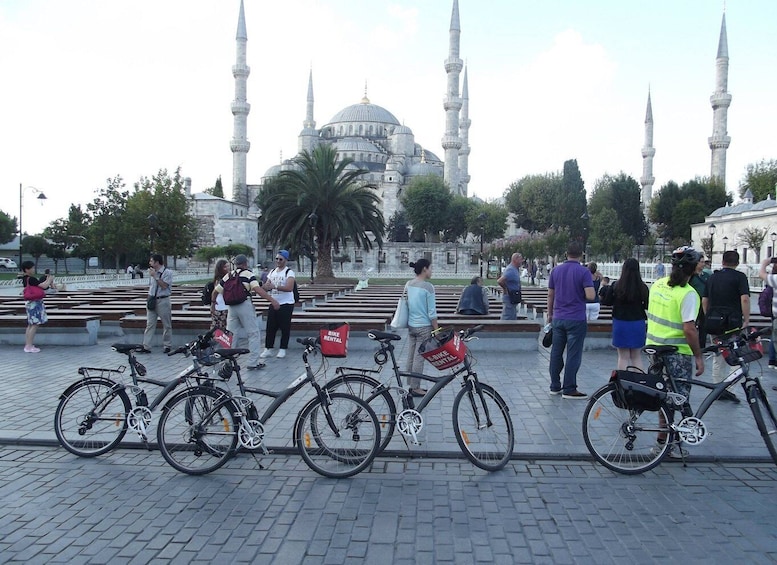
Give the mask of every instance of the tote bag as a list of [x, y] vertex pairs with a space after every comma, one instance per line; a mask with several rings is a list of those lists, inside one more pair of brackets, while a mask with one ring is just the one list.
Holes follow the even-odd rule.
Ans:
[[390, 324], [394, 329], [403, 329], [408, 327], [409, 310], [407, 298], [407, 286], [405, 286], [402, 296], [399, 299], [395, 312]]

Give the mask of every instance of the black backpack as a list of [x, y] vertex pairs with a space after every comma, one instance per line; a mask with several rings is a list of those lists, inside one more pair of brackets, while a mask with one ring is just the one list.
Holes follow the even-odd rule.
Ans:
[[[300, 296], [296, 280], [296, 277], [294, 282], [293, 289], [293, 295], [295, 303], [295, 304], [300, 301]], [[288, 276], [288, 272], [291, 270], [288, 267], [284, 275]]]
[[227, 306], [242, 304], [248, 297], [245, 287], [240, 278], [240, 274], [241, 270], [231, 272], [227, 280], [222, 283], [223, 295], [225, 303]]
[[216, 284], [212, 281], [203, 286], [201, 300], [203, 305], [210, 305], [212, 302], [212, 295], [215, 285]]

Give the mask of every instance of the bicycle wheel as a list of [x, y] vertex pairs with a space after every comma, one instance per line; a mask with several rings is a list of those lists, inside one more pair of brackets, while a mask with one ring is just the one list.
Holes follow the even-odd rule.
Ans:
[[397, 413], [396, 406], [389, 389], [384, 386], [380, 381], [368, 376], [356, 374], [339, 375], [325, 384], [324, 389], [331, 391], [344, 392], [365, 400], [374, 411], [380, 424], [381, 432], [381, 442], [379, 447], [378, 454], [382, 453], [392, 439], [395, 430]]
[[310, 468], [323, 476], [331, 478], [343, 478], [353, 476], [369, 466], [377, 454], [380, 444], [380, 427], [378, 419], [371, 407], [364, 400], [349, 394], [331, 392], [328, 404], [321, 404], [318, 398], [312, 401], [301, 410], [295, 428], [295, 440], [301, 456]]
[[193, 475], [202, 475], [220, 468], [234, 453], [237, 445], [239, 422], [235, 420], [234, 415], [237, 411], [232, 400], [221, 391], [208, 387], [196, 387], [176, 395], [165, 405], [158, 425], [157, 434], [158, 445], [165, 460], [176, 470]]
[[61, 396], [55, 412], [54, 423], [55, 434], [61, 445], [70, 452], [81, 457], [94, 457], [105, 453], [117, 446], [124, 437], [128, 429], [126, 417], [131, 408], [130, 399], [122, 386], [108, 379], [85, 379], [70, 386]]
[[777, 463], [777, 445], [774, 444], [777, 439], [777, 420], [760, 382], [756, 382], [753, 386], [749, 386], [747, 394], [749, 404], [759, 431], [774, 462]]
[[473, 383], [468, 383], [456, 396], [453, 406], [453, 424], [457, 442], [464, 455], [476, 466], [487, 471], [496, 471], [503, 468], [511, 458], [514, 447], [514, 430], [508, 408], [502, 397], [490, 386], [479, 382], [480, 394]]
[[[595, 392], [589, 399], [583, 415], [582, 432], [586, 446], [595, 459], [609, 469], [622, 474], [638, 474], [649, 470], [658, 465], [668, 452], [673, 435], [667, 423], [669, 419], [663, 407], [656, 411], [638, 411], [619, 408], [615, 405], [612, 394], [616, 389], [615, 383], [609, 383]], [[670, 439], [658, 442], [658, 436]]]

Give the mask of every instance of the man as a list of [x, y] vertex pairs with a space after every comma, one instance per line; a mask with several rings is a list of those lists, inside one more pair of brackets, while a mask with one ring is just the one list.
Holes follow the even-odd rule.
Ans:
[[[553, 269], [548, 280], [547, 321], [552, 327], [552, 344], [549, 369], [550, 375], [550, 395], [560, 395], [567, 399], [586, 399], [588, 395], [578, 390], [576, 378], [582, 359], [583, 346], [587, 331], [586, 304], [595, 298], [593, 279], [590, 270], [581, 264], [582, 247], [579, 242], [574, 241], [569, 243], [567, 250], [567, 260]], [[560, 373], [565, 367], [564, 378], [562, 387]], [[563, 356], [566, 348], [566, 368]]]
[[[694, 288], [698, 295], [700, 304], [706, 290], [706, 284], [710, 274], [705, 268], [704, 254], [699, 251], [700, 258], [688, 283]], [[702, 350], [706, 347], [707, 333], [705, 328], [706, 320], [704, 310], [700, 307], [696, 322], [697, 330], [699, 338], [699, 345]]]
[[[765, 258], [760, 265], [759, 277], [763, 280], [765, 285], [777, 290], [777, 258]], [[772, 330], [770, 350], [770, 359], [769, 364], [770, 368], [775, 368], [772, 364], [771, 358], [772, 356], [771, 348], [777, 341], [777, 291], [773, 293], [772, 306]]]
[[278, 309], [269, 309], [267, 319], [265, 341], [265, 348], [259, 358], [269, 357], [274, 352], [274, 344], [277, 332], [281, 332], [280, 346], [276, 358], [285, 358], [290, 337], [291, 323], [295, 302], [294, 294], [295, 274], [287, 265], [290, 253], [286, 250], [280, 250], [275, 258], [276, 264], [275, 268], [269, 272], [262, 288], [270, 292], [280, 305]]
[[[234, 334], [236, 338], [241, 339], [239, 331], [244, 330], [247, 337], [250, 352], [247, 370], [257, 370], [263, 368], [264, 364], [259, 361], [260, 347], [260, 334], [253, 304], [249, 297], [251, 292], [268, 300], [272, 308], [277, 310], [279, 306], [278, 301], [262, 288], [253, 272], [248, 269], [248, 258], [241, 254], [236, 256], [234, 261], [235, 269], [223, 277], [215, 286], [212, 294], [211, 311], [214, 311], [218, 294], [224, 293], [224, 286], [231, 277], [238, 277], [246, 293], [246, 299], [240, 303], [228, 305], [227, 329]], [[234, 347], [239, 347], [236, 343]]]
[[[701, 253], [690, 247], [680, 247], [673, 252], [671, 261], [672, 268], [669, 276], [658, 280], [651, 286], [649, 296], [647, 336], [646, 343], [650, 345], [672, 345], [677, 347], [677, 352], [663, 356], [667, 370], [678, 386], [678, 392], [688, 397], [691, 388], [690, 381], [693, 371], [693, 364], [695, 360], [696, 376], [700, 376], [704, 371], [704, 364], [696, 324], [700, 301], [697, 292], [690, 286], [689, 281], [701, 259]], [[686, 451], [678, 446], [671, 446], [668, 456], [674, 458], [686, 456]], [[666, 437], [658, 437], [658, 443], [666, 443]]]
[[523, 262], [523, 258], [521, 254], [516, 252], [511, 257], [511, 261], [496, 282], [502, 289], [502, 299], [503, 307], [500, 320], [517, 320], [517, 307], [519, 302], [515, 303], [511, 301], [510, 293], [520, 293], [521, 289], [520, 272], [520, 268]]
[[665, 267], [662, 261], [660, 260], [659, 260], [655, 267], [655, 278], [656, 280], [664, 277], [665, 275]]
[[155, 306], [152, 310], [146, 309], [147, 321], [143, 342], [143, 352], [151, 353], [151, 342], [155, 333], [157, 320], [161, 318], [163, 329], [162, 340], [164, 353], [170, 353], [172, 345], [171, 294], [173, 281], [173, 272], [164, 266], [164, 258], [159, 254], [153, 254], [149, 261], [149, 283], [148, 298], [155, 297]]
[[468, 287], [464, 289], [457, 305], [456, 312], [463, 315], [487, 315], [489, 311], [488, 291], [483, 285], [481, 276], [475, 276]]
[[[747, 276], [735, 268], [739, 265], [739, 253], [735, 250], [723, 252], [722, 261], [722, 268], [711, 275], [707, 282], [702, 300], [702, 308], [705, 314], [708, 331], [716, 338], [748, 326], [750, 314], [750, 291]], [[713, 359], [712, 381], [719, 384], [722, 380], [721, 371], [723, 363], [720, 355], [715, 355]], [[727, 327], [710, 328], [709, 324], [724, 315], [728, 321]], [[735, 394], [729, 390], [720, 396], [721, 400], [739, 401]]]

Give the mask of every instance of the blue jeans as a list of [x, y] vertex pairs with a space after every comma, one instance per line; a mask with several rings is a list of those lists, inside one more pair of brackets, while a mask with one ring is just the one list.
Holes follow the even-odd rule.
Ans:
[[[582, 361], [583, 346], [587, 331], [587, 321], [565, 320], [559, 320], [553, 319], [552, 324], [553, 337], [551, 349], [549, 370], [551, 383], [550, 387], [551, 391], [561, 391], [566, 394], [577, 390], [576, 376]], [[560, 376], [562, 369], [564, 369], [564, 379], [562, 388]], [[563, 354], [566, 347], [566, 367], [564, 362]]]
[[509, 299], [509, 297], [503, 297], [503, 309], [500, 318], [502, 320], [517, 320], [517, 310], [518, 304], [512, 304]]

